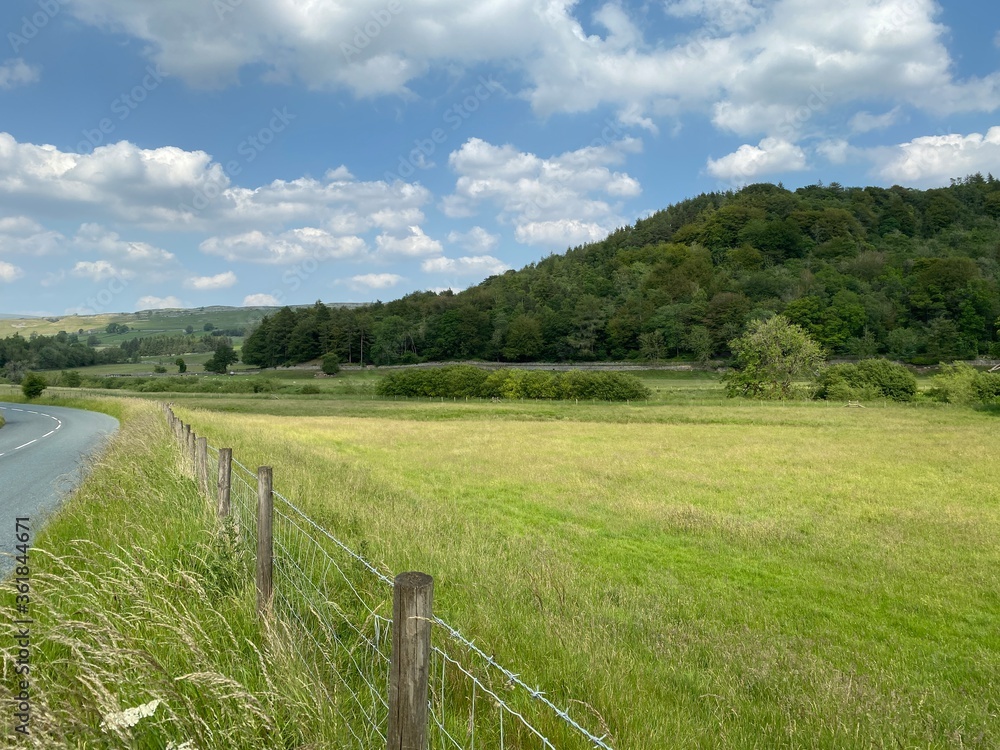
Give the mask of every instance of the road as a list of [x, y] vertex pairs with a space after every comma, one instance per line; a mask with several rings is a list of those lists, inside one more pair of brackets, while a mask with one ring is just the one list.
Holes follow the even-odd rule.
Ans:
[[104, 414], [62, 407], [0, 403], [0, 412], [7, 424], [0, 429], [0, 578], [11, 570], [13, 562], [5, 553], [13, 552], [15, 541], [15, 519], [21, 517], [31, 518], [32, 540], [47, 515], [53, 511], [64, 497], [78, 485], [88, 464], [87, 458], [102, 446], [106, 438], [118, 429], [118, 420]]

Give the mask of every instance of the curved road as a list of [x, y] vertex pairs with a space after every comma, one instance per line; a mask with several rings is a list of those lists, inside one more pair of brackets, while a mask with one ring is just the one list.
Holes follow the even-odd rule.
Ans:
[[5, 576], [13, 567], [13, 560], [5, 554], [13, 551], [15, 540], [15, 518], [30, 517], [31, 536], [33, 540], [46, 516], [56, 508], [63, 497], [75, 488], [83, 477], [87, 464], [86, 459], [103, 445], [107, 437], [118, 429], [118, 421], [109, 415], [75, 409], [43, 405], [0, 403], [0, 414], [7, 422], [0, 430], [0, 577]]

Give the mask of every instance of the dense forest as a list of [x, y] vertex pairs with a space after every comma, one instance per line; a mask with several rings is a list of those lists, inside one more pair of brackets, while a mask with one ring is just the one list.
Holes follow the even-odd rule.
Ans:
[[780, 313], [807, 329], [829, 356], [884, 356], [918, 364], [1000, 355], [1000, 180], [974, 175], [941, 189], [845, 188], [837, 184], [808, 186], [792, 192], [771, 184], [755, 184], [736, 192], [702, 194], [618, 230], [605, 239], [492, 278], [458, 294], [415, 293], [395, 301], [354, 308], [286, 308], [264, 320], [244, 343], [243, 361], [265, 367], [306, 361], [333, 351], [342, 362], [386, 364], [436, 360], [474, 359], [512, 361], [659, 360], [677, 358], [704, 361], [729, 355], [728, 344], [750, 320]]

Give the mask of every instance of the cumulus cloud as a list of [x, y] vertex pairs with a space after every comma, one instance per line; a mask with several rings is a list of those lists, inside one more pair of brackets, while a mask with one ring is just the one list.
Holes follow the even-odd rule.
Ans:
[[857, 134], [878, 130], [883, 130], [896, 123], [899, 119], [901, 112], [901, 107], [896, 107], [888, 112], [878, 115], [874, 115], [868, 112], [864, 111], [859, 112], [853, 116], [849, 122], [849, 126], [852, 132]]
[[967, 135], [954, 134], [922, 137], [890, 148], [873, 149], [867, 152], [870, 158], [876, 163], [875, 174], [887, 181], [926, 187], [949, 184], [951, 178], [963, 177], [973, 173], [1000, 173], [1000, 127], [992, 127], [986, 134], [974, 133]]
[[737, 151], [716, 160], [709, 158], [707, 166], [708, 172], [715, 177], [736, 184], [742, 184], [761, 175], [806, 169], [806, 156], [801, 148], [789, 142], [773, 138], [764, 138], [757, 147], [745, 143]]
[[391, 288], [403, 280], [402, 276], [391, 273], [372, 273], [368, 274], [356, 275], [351, 278], [351, 286], [356, 290], [378, 290]]
[[20, 85], [26, 85], [38, 81], [40, 77], [40, 68], [27, 64], [23, 58], [13, 58], [0, 63], [0, 90], [8, 90]]
[[489, 255], [452, 258], [442, 257], [425, 260], [421, 265], [423, 271], [429, 273], [446, 273], [464, 275], [490, 276], [502, 273], [510, 268], [507, 264]]
[[245, 296], [241, 306], [248, 307], [275, 307], [280, 306], [280, 302], [274, 295], [260, 293]]
[[95, 283], [99, 283], [109, 279], [126, 279], [131, 278], [135, 275], [130, 271], [126, 269], [116, 267], [109, 262], [104, 260], [96, 261], [81, 261], [76, 263], [71, 272], [74, 276], [87, 279]]
[[258, 230], [231, 236], [209, 238], [200, 244], [201, 251], [207, 254], [221, 256], [227, 260], [269, 264], [290, 264], [310, 260], [315, 261], [360, 258], [366, 253], [366, 242], [357, 236], [337, 237], [322, 229], [311, 227], [303, 227], [276, 234], [266, 233]]
[[409, 233], [402, 237], [386, 234], [380, 234], [376, 239], [377, 250], [380, 255], [385, 256], [419, 257], [438, 254], [444, 251], [440, 242], [426, 235], [419, 226], [409, 226]]
[[23, 269], [5, 261], [0, 261], [0, 282], [9, 283], [21, 278], [24, 274]]
[[456, 244], [468, 252], [475, 255], [488, 254], [498, 246], [500, 237], [489, 232], [480, 226], [475, 226], [466, 232], [451, 231], [447, 238], [449, 243]]
[[182, 307], [181, 301], [175, 296], [160, 297], [154, 296], [143, 296], [138, 299], [136, 303], [136, 310], [170, 309]]
[[445, 213], [453, 217], [473, 215], [484, 203], [499, 210], [498, 220], [515, 226], [515, 237], [519, 242], [549, 246], [567, 245], [566, 238], [554, 241], [544, 227], [575, 227], [577, 237], [582, 227], [587, 227], [587, 234], [601, 237], [626, 221], [621, 217], [622, 199], [635, 197], [642, 192], [639, 183], [626, 173], [613, 170], [627, 155], [641, 151], [641, 141], [629, 138], [603, 145], [590, 146], [546, 159], [533, 154], [519, 151], [512, 145], [497, 146], [473, 137], [449, 156], [449, 165], [458, 175], [454, 193], [443, 200]]
[[190, 277], [184, 281], [184, 287], [199, 291], [208, 291], [228, 288], [234, 286], [238, 281], [237, 276], [231, 271], [221, 273], [211, 276]]
[[31, 218], [24, 216], [12, 216], [0, 218], [0, 253], [7, 254], [20, 254], [34, 256], [42, 256], [55, 255], [64, 251], [68, 241], [66, 237], [58, 232], [47, 230]]
[[332, 233], [351, 234], [372, 229], [394, 230], [423, 220], [420, 207], [431, 199], [427, 188], [403, 182], [357, 181], [344, 169], [329, 171], [322, 180], [306, 177], [249, 188], [234, 186], [222, 166], [204, 151], [188, 151], [170, 146], [146, 150], [125, 141], [100, 147], [87, 154], [64, 152], [53, 146], [17, 142], [9, 133], [0, 133], [0, 199], [64, 216], [122, 222], [154, 230], [198, 230], [241, 229], [329, 222]]
[[[1000, 106], [1000, 75], [959, 80], [945, 42], [949, 30], [937, 21], [941, 8], [935, 0], [773, 0], [666, 0], [666, 13], [689, 21], [697, 30], [689, 37], [653, 44], [644, 37], [640, 3], [604, 3], [590, 18], [602, 33], [586, 33], [578, 15], [586, 6], [569, 0], [442, 0], [432, 3], [401, 3], [398, 14], [367, 3], [308, 3], [286, 0], [242, 6], [221, 19], [217, 4], [186, 0], [165, 3], [137, 3], [126, 0], [76, 0], [69, 8], [81, 20], [140, 38], [154, 61], [194, 85], [218, 86], [238, 83], [241, 69], [262, 70], [270, 81], [300, 81], [313, 88], [347, 88], [359, 96], [410, 94], [408, 86], [434, 68], [474, 68], [493, 61], [512, 66], [526, 86], [518, 94], [529, 101], [539, 115], [586, 111], [610, 104], [642, 127], [653, 124], [648, 115], [671, 116], [688, 111], [734, 113], [743, 112], [740, 134], [779, 135], [773, 129], [807, 100], [813, 87], [822, 82], [838, 95], [838, 101], [886, 98], [937, 111], [991, 111]], [[356, 30], [374, 22], [377, 34], [363, 33], [364, 47], [355, 42]]]

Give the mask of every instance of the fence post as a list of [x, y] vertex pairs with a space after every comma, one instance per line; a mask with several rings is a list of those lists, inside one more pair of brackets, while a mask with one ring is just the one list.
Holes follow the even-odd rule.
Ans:
[[196, 448], [197, 434], [192, 430], [188, 432], [186, 450], [189, 470], [193, 476], [196, 476], [195, 472], [196, 468]]
[[196, 480], [200, 491], [207, 495], [209, 486], [208, 483], [208, 471], [207, 438], [203, 437], [199, 437], [196, 441], [196, 451], [195, 455], [196, 461]]
[[419, 572], [405, 572], [395, 577], [393, 591], [393, 617], [389, 693], [389, 708], [387, 750], [428, 750], [428, 693], [431, 625], [433, 592], [433, 577]]
[[258, 614], [265, 617], [271, 607], [273, 594], [273, 475], [271, 467], [264, 466], [258, 468], [258, 504], [256, 578]]
[[222, 448], [219, 452], [218, 479], [217, 484], [218, 514], [220, 518], [224, 518], [228, 516], [230, 512], [231, 492], [231, 474], [232, 452], [232, 448]]

